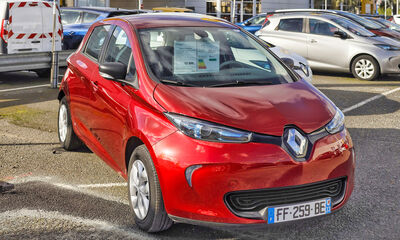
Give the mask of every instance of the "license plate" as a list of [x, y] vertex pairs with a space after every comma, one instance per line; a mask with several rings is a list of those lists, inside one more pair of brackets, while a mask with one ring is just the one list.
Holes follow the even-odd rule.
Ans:
[[322, 199], [313, 201], [290, 205], [270, 207], [268, 209], [268, 224], [284, 222], [313, 217], [316, 216], [328, 214], [331, 212], [331, 199], [329, 198]]

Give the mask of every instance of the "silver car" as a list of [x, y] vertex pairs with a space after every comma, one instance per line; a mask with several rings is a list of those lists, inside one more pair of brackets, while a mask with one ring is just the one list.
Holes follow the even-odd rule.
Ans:
[[301, 55], [307, 59], [310, 65], [313, 70], [342, 72], [350, 72], [356, 77], [363, 80], [374, 80], [381, 74], [396, 73], [400, 73], [400, 42], [386, 37], [379, 37], [357, 24], [346, 18], [337, 15], [326, 13], [289, 13], [270, 16], [264, 27], [255, 34], [260, 38], [273, 44]]

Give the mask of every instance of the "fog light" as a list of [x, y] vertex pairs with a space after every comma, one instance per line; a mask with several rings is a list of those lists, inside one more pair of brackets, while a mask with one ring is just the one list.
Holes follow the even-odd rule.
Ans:
[[185, 170], [185, 176], [188, 183], [191, 188], [192, 186], [192, 176], [195, 170], [196, 170], [202, 167], [202, 165], [193, 165], [189, 167]]

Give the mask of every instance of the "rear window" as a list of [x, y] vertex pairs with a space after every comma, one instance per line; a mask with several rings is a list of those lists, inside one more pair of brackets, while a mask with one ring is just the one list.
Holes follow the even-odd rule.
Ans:
[[75, 24], [79, 23], [80, 17], [81, 12], [79, 11], [73, 11], [65, 10], [61, 10], [61, 14], [62, 24], [65, 25], [71, 24]]
[[91, 23], [95, 21], [99, 16], [99, 14], [86, 12], [83, 15], [83, 19], [82, 23]]
[[99, 55], [100, 55], [103, 44], [107, 36], [110, 29], [110, 25], [105, 25], [94, 28], [87, 42], [86, 49], [85, 47], [84, 53], [89, 56], [97, 60], [99, 59]]
[[290, 19], [281, 19], [278, 26], [278, 30], [294, 32], [302, 32], [303, 26], [303, 19], [301, 18], [292, 18]]

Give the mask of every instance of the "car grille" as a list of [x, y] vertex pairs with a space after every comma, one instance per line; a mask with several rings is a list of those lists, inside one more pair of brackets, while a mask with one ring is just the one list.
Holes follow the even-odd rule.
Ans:
[[250, 214], [255, 213], [267, 207], [274, 206], [305, 202], [319, 199], [329, 197], [331, 198], [333, 207], [338, 204], [343, 200], [345, 191], [346, 179], [345, 177], [336, 179], [303, 185], [278, 188], [240, 191], [227, 193], [225, 196], [225, 202], [229, 209], [238, 216], [252, 218], [257, 218], [258, 214]]

